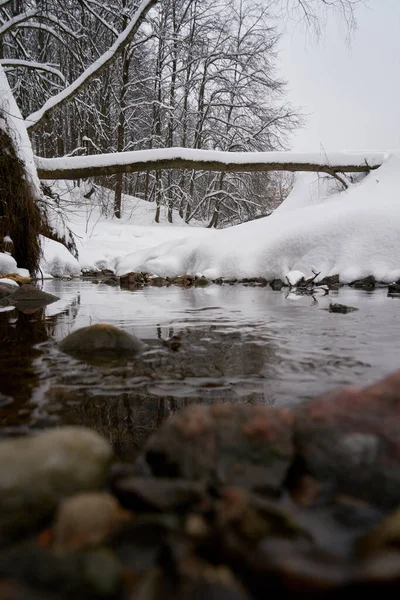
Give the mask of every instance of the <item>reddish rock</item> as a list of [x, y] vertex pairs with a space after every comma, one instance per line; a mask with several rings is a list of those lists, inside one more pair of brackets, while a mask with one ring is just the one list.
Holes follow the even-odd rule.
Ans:
[[279, 490], [282, 485], [293, 457], [293, 446], [292, 433], [293, 417], [287, 409], [259, 406], [235, 406], [227, 404], [219, 404], [209, 407], [196, 405], [188, 408], [174, 416], [163, 425], [150, 439], [145, 449], [145, 456], [155, 476], [171, 476], [189, 479], [203, 479], [213, 483], [239, 485], [252, 489]]
[[332, 492], [346, 493], [386, 508], [394, 507], [400, 500], [400, 371], [383, 380], [365, 388], [350, 387], [304, 404], [296, 410], [295, 441], [297, 451], [306, 472], [321, 482], [326, 484], [325, 488]]

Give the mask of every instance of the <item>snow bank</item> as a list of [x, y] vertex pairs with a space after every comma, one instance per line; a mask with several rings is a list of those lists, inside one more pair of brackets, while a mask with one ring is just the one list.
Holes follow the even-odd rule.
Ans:
[[15, 273], [17, 269], [17, 264], [15, 260], [11, 255], [4, 253], [0, 253], [0, 273], [4, 275], [11, 273]]
[[67, 249], [65, 246], [60, 243], [40, 235], [43, 255], [40, 265], [40, 268], [45, 278], [49, 276], [58, 277], [72, 277], [80, 274], [80, 266], [78, 262]]
[[189, 226], [174, 212], [174, 224], [167, 223], [166, 207], [162, 207], [161, 224], [155, 223], [155, 204], [123, 194], [121, 220], [104, 214], [112, 212], [114, 192], [105, 188], [97, 188], [88, 200], [85, 196], [91, 191], [90, 183], [75, 187], [72, 182], [60, 181], [50, 186], [59, 196], [64, 222], [74, 234], [79, 255], [78, 260], [82, 271], [108, 269], [114, 271], [119, 263], [127, 254], [152, 248], [168, 241], [194, 236], [205, 236], [210, 231], [197, 226]]
[[[208, 278], [222, 277], [235, 278], [262, 276], [271, 279], [277, 277], [284, 279], [290, 271], [299, 271], [307, 277], [312, 275], [312, 271], [321, 272], [320, 278], [328, 275], [339, 274], [342, 281], [347, 282], [372, 274], [379, 280], [388, 282], [400, 278], [400, 153], [393, 155], [377, 170], [368, 175], [362, 182], [353, 185], [346, 191], [322, 198], [315, 204], [306, 192], [304, 202], [288, 198], [280, 209], [268, 217], [212, 233], [205, 238], [179, 239], [149, 250], [136, 251], [119, 262], [117, 273], [121, 274], [131, 271], [147, 271], [162, 276], [172, 276], [201, 273]], [[284, 210], [287, 201], [290, 210]]]

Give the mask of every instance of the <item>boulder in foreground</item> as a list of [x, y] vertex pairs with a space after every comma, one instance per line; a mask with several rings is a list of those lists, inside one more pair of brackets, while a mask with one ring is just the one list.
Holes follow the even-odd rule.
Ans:
[[9, 439], [0, 441], [0, 537], [21, 533], [27, 528], [32, 528], [50, 515], [61, 499], [74, 493], [99, 489], [103, 486], [107, 470], [112, 458], [112, 451], [108, 442], [94, 431], [79, 427], [65, 427], [33, 436]]

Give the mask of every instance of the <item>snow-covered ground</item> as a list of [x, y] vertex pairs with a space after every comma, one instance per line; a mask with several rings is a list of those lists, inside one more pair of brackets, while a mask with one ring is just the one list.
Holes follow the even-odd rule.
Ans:
[[[313, 271], [321, 273], [321, 278], [327, 275], [339, 274], [342, 281], [347, 282], [372, 274], [379, 280], [388, 282], [400, 278], [400, 152], [390, 156], [380, 168], [372, 172], [359, 183], [351, 185], [347, 191], [335, 193], [336, 183], [317, 182], [317, 175], [305, 174], [300, 176], [291, 194], [271, 216], [222, 230], [212, 231], [199, 227], [187, 227], [182, 222], [158, 225], [154, 223], [154, 205], [132, 198], [124, 197], [124, 217], [120, 220], [102, 217], [100, 209], [88, 202], [86, 206], [81, 205], [82, 191], [67, 189], [73, 184], [57, 183], [68, 206], [67, 223], [76, 236], [79, 253], [79, 263], [72, 261], [63, 274], [76, 274], [78, 269], [108, 268], [121, 275], [130, 271], [144, 271], [163, 276], [175, 276], [185, 274], [201, 274], [210, 278], [222, 277], [235, 278], [261, 276], [271, 279], [277, 277], [284, 279], [291, 271], [299, 271], [309, 277]], [[46, 264], [43, 270], [55, 274], [55, 246], [45, 245]], [[59, 275], [60, 260], [57, 267]]]
[[200, 273], [209, 278], [225, 277], [234, 278], [261, 276], [271, 279], [277, 277], [284, 279], [291, 271], [299, 271], [310, 277], [313, 271], [321, 273], [320, 278], [328, 275], [339, 274], [342, 281], [347, 282], [372, 274], [380, 281], [392, 281], [400, 278], [400, 154], [394, 154], [377, 170], [372, 172], [359, 183], [351, 185], [346, 191], [329, 195], [332, 191], [322, 185], [319, 190], [310, 184], [310, 177], [315, 180], [318, 176], [301, 176], [292, 192], [278, 210], [268, 217], [220, 231], [214, 231], [207, 239], [197, 238], [180, 239], [146, 251], [135, 252], [118, 261], [118, 275], [130, 271], [147, 271], [159, 275], [170, 276]]
[[[155, 223], [155, 204], [128, 196], [123, 196], [121, 219], [105, 217], [97, 203], [101, 203], [105, 207], [112, 207], [113, 193], [103, 188], [86, 200], [83, 195], [90, 191], [90, 186], [75, 187], [72, 182], [60, 181], [52, 185], [52, 190], [59, 195], [66, 223], [74, 235], [79, 256], [79, 262], [60, 244], [46, 239], [43, 245], [44, 255], [41, 267], [44, 274], [72, 276], [77, 275], [80, 271], [108, 269], [116, 271], [121, 260], [129, 254], [158, 246], [167, 241], [173, 241], [190, 236], [208, 236], [209, 230], [200, 227], [185, 225], [176, 212], [174, 214], [174, 224], [167, 223], [166, 213], [162, 211], [160, 224]], [[108, 213], [112, 212], [109, 208]]]

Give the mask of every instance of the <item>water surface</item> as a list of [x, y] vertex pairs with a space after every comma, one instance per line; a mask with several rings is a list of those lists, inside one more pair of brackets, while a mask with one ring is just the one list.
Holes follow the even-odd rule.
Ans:
[[[184, 289], [175, 286], [131, 291], [81, 280], [65, 281], [53, 280], [44, 282], [43, 289], [60, 297], [60, 301], [28, 315], [16, 309], [0, 312], [0, 435], [13, 435], [60, 424], [84, 424], [108, 436], [121, 457], [132, 458], [147, 437], [168, 415], [190, 403], [235, 402], [278, 404], [294, 404], [327, 392], [335, 387], [353, 383], [366, 384], [400, 368], [398, 348], [400, 298], [388, 298], [386, 288], [368, 292], [344, 288], [325, 297], [295, 296], [265, 288], [226, 285]], [[57, 342], [70, 332], [82, 326], [102, 322], [111, 323], [137, 335], [149, 345], [142, 355], [127, 361], [110, 361], [106, 355], [100, 363], [88, 363], [74, 359], [58, 350]], [[327, 311], [330, 302], [340, 302], [360, 309], [348, 314], [332, 314]], [[164, 341], [179, 335], [179, 348], [173, 351]]]

